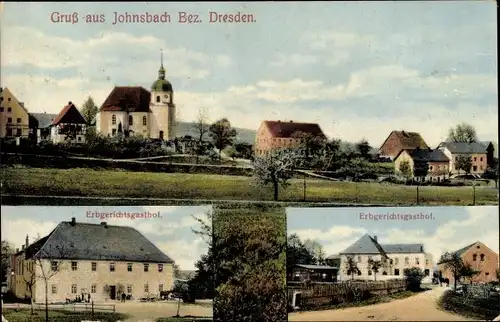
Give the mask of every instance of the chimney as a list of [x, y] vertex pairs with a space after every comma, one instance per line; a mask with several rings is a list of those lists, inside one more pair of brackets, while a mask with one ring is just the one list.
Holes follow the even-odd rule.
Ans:
[[21, 251], [22, 250], [26, 249], [25, 248], [25, 245], [22, 245]]
[[71, 219], [71, 225], [74, 226], [76, 225], [76, 219], [77, 218], [73, 217]]
[[71, 100], [70, 102], [69, 100], [68, 105], [71, 106], [72, 104]]
[[423, 252], [424, 252], [424, 249], [423, 245], [420, 245], [420, 251]]
[[378, 236], [373, 236], [373, 239], [376, 241], [374, 242], [378, 242], [377, 237]]
[[101, 225], [105, 227], [105, 228], [109, 227], [107, 225], [107, 222], [101, 222]]
[[25, 242], [25, 247], [27, 248], [29, 245], [29, 237], [30, 236], [26, 235]]

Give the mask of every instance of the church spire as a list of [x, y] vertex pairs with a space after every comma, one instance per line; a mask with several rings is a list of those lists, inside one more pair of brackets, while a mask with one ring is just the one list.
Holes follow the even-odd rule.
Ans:
[[160, 49], [161, 55], [161, 66], [159, 70], [159, 77], [158, 75], [159, 79], [160, 79], [164, 80], [165, 78], [165, 70], [163, 64], [163, 53], [162, 49]]

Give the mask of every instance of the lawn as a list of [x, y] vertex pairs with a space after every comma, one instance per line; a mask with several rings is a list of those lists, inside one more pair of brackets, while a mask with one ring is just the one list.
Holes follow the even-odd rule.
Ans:
[[[3, 176], [3, 194], [15, 195], [60, 196], [134, 198], [159, 198], [172, 199], [235, 200], [272, 201], [272, 187], [262, 187], [257, 184], [254, 178], [241, 176], [231, 176], [200, 174], [138, 172], [110, 170], [31, 168], [16, 167], [2, 168]], [[470, 187], [438, 187], [426, 186], [418, 188], [418, 203], [417, 199], [417, 187], [386, 184], [357, 182], [339, 182], [312, 178], [306, 180], [305, 201], [313, 203], [318, 202], [387, 205], [414, 205], [418, 204], [433, 205], [498, 205], [498, 190], [490, 187], [481, 187], [474, 189]], [[287, 189], [280, 191], [279, 200], [287, 202], [304, 202], [304, 179], [293, 179]]]
[[[67, 311], [49, 310], [49, 321], [58, 322], [79, 322], [87, 320], [106, 322], [115, 322], [119, 320], [124, 320], [129, 316], [118, 313], [113, 313], [95, 312], [93, 316], [90, 312], [77, 312]], [[30, 309], [3, 309], [2, 312], [3, 316], [10, 322], [45, 322], [45, 311], [41, 310], [36, 310], [35, 315], [31, 315]]]

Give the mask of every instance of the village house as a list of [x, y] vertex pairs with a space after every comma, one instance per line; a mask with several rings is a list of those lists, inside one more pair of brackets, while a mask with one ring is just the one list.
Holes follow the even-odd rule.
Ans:
[[[436, 149], [422, 149], [418, 148], [413, 150], [405, 149], [403, 150], [395, 157], [394, 162], [395, 169], [397, 173], [401, 173], [401, 162], [408, 162], [411, 173], [411, 178], [417, 177], [418, 180], [433, 181], [440, 181], [446, 179], [449, 175], [449, 165], [450, 159], [446, 156], [442, 150]], [[418, 176], [419, 171], [425, 174], [424, 176]], [[425, 171], [420, 171], [421, 168]]]
[[30, 134], [33, 139], [36, 139], [37, 143], [41, 142], [43, 140], [50, 140], [51, 136], [51, 125], [58, 115], [59, 114], [39, 113], [29, 113], [29, 122]]
[[449, 167], [452, 174], [466, 173], [458, 167], [457, 158], [462, 155], [470, 157], [472, 162], [470, 173], [479, 175], [483, 174], [488, 167], [493, 163], [494, 151], [493, 143], [489, 141], [485, 141], [481, 142], [475, 142], [471, 143], [459, 142], [441, 142], [438, 147], [448, 157], [450, 161]]
[[288, 280], [294, 282], [302, 282], [309, 281], [313, 282], [332, 283], [336, 282], [337, 280], [338, 267], [333, 267], [326, 265], [314, 265], [296, 264], [293, 268], [291, 275]]
[[0, 88], [0, 138], [13, 138], [17, 137], [24, 138], [29, 138], [29, 118], [28, 111], [25, 107], [23, 102], [19, 102], [12, 92], [7, 88]]
[[14, 254], [13, 291], [18, 298], [33, 298], [34, 302], [42, 304], [45, 300], [45, 280], [48, 284], [48, 303], [54, 303], [81, 298], [98, 302], [118, 299], [122, 293], [133, 299], [158, 296], [162, 291], [171, 291], [174, 281], [173, 260], [160, 250], [136, 229], [131, 227], [109, 225], [105, 222], [98, 224], [79, 223], [73, 218], [68, 222], [62, 222], [48, 235], [30, 245], [27, 237], [22, 249]]
[[[370, 264], [370, 260], [380, 262], [381, 266], [378, 271], [376, 279], [381, 280], [397, 278], [404, 278], [404, 269], [417, 268], [421, 269], [426, 277], [432, 276], [433, 261], [431, 254], [426, 253], [422, 244], [380, 244], [376, 236], [365, 235], [339, 254], [341, 258], [341, 264], [339, 272], [339, 276], [340, 280], [348, 280], [352, 278], [352, 274], [355, 274], [354, 279], [371, 280], [375, 279], [374, 273]], [[347, 264], [349, 257], [357, 264], [358, 272], [349, 272]]]
[[295, 148], [299, 146], [302, 140], [304, 135], [308, 135], [320, 138], [326, 141], [326, 137], [320, 127], [317, 123], [301, 123], [290, 121], [263, 121], [260, 126], [256, 134], [256, 139], [254, 149], [255, 155], [259, 156], [273, 150], [285, 148]]
[[50, 125], [50, 138], [52, 142], [56, 144], [65, 142], [70, 143], [85, 143], [86, 128], [87, 124], [84, 118], [73, 103], [69, 102], [52, 121]]
[[415, 132], [397, 131], [392, 131], [381, 146], [379, 150], [379, 157], [384, 158], [388, 158], [394, 160], [402, 150], [413, 150], [418, 148], [423, 149], [428, 149], [429, 147], [420, 134]]
[[[496, 271], [499, 266], [499, 255], [492, 250], [480, 241], [477, 241], [460, 249], [451, 253], [457, 255], [461, 258], [463, 262], [468, 264], [475, 270], [480, 272], [470, 280], [474, 283], [485, 283], [498, 280], [496, 275]], [[454, 278], [452, 273], [445, 263], [439, 261], [438, 266], [438, 270], [441, 274], [443, 278], [448, 278], [453, 285], [454, 281]]]
[[118, 86], [113, 89], [100, 108], [96, 117], [96, 128], [97, 132], [110, 136], [121, 134], [126, 136], [139, 135], [146, 138], [157, 139], [168, 141], [173, 141], [176, 137], [176, 108], [173, 97], [173, 89], [171, 84], [165, 77], [165, 71], [162, 58], [157, 80], [151, 85], [151, 92], [142, 87], [137, 87]]

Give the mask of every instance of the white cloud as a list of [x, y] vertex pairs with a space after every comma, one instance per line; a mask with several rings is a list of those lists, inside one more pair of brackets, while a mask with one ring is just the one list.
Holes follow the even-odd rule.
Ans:
[[21, 246], [25, 244], [25, 238], [28, 234], [31, 243], [38, 237], [42, 238], [49, 234], [56, 227], [58, 223], [50, 220], [35, 220], [27, 219], [7, 220], [2, 217], [1, 228], [2, 236], [2, 240], [6, 240], [12, 243], [15, 248], [21, 248]]
[[295, 54], [290, 55], [278, 54], [269, 64], [272, 66], [281, 67], [286, 66], [290, 66], [294, 67], [295, 66], [312, 65], [318, 63], [319, 59], [318, 55]]
[[375, 37], [368, 35], [362, 35], [357, 33], [347, 32], [318, 32], [320, 33], [309, 34], [304, 36], [304, 40], [309, 43], [312, 48], [317, 49], [329, 49], [348, 48], [360, 44], [367, 45], [374, 41]]
[[189, 241], [183, 240], [177, 240], [164, 242], [157, 245], [162, 251], [174, 260], [181, 270], [195, 270], [195, 263], [200, 259], [202, 255], [206, 254], [208, 250], [208, 247], [204, 241], [200, 238], [195, 238]]
[[[334, 226], [324, 230], [316, 229], [312, 230], [307, 228], [293, 231], [288, 231], [288, 234], [297, 233], [302, 240], [309, 239], [316, 240], [322, 244], [327, 255], [336, 254], [342, 251], [352, 244], [366, 233], [378, 236], [378, 241], [382, 244], [413, 243], [420, 243], [424, 244], [425, 250], [432, 254], [435, 264], [444, 252], [451, 251], [455, 251], [473, 242], [480, 241], [497, 253], [499, 253], [498, 207], [491, 207], [467, 207], [469, 217], [464, 220], [454, 220], [451, 213], [445, 213], [451, 217], [449, 221], [442, 224], [430, 233], [420, 229], [410, 229], [396, 228], [384, 230], [385, 229], [372, 229], [356, 226]], [[434, 217], [445, 215], [439, 213], [439, 210], [434, 210]]]

